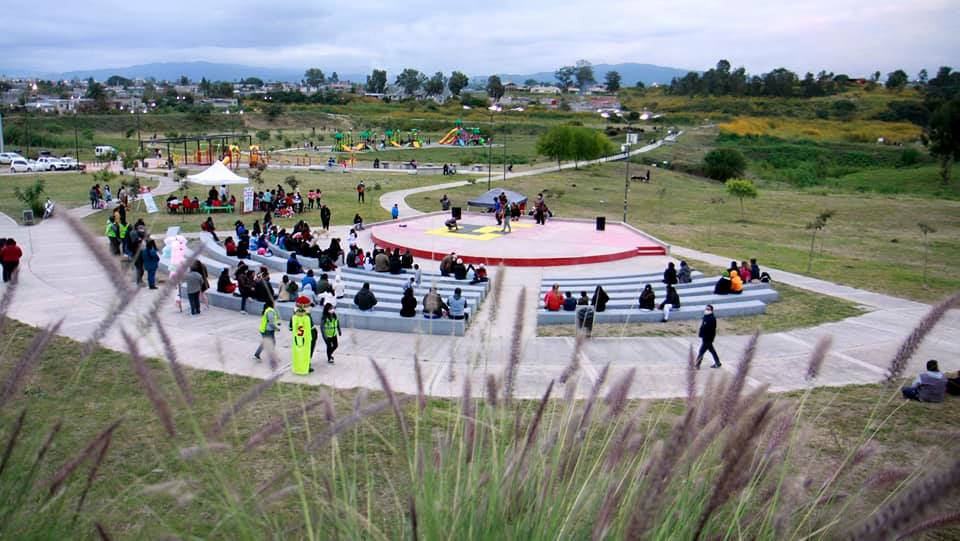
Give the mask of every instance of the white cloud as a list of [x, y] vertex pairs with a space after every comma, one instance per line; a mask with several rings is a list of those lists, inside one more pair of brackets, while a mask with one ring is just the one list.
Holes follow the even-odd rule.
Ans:
[[325, 69], [356, 72], [380, 65], [394, 72], [409, 65], [425, 71], [461, 69], [470, 73], [545, 71], [581, 58], [610, 63], [632, 61], [703, 70], [723, 57], [756, 73], [783, 66], [802, 72], [824, 69], [855, 74], [902, 67], [914, 74], [921, 66], [933, 70], [960, 57], [960, 4], [954, 0], [806, 0], [784, 1], [598, 0], [589, 1], [535, 0], [512, 2], [497, 0], [481, 3], [410, 0], [402, 2], [272, 3], [247, 0], [208, 4], [176, 0], [157, 3], [117, 3], [105, 0], [84, 1], [82, 9], [69, 0], [46, 0], [18, 5], [16, 25], [6, 25], [0, 36], [0, 65], [42, 71], [61, 71], [129, 65], [152, 62], [202, 60], [288, 68], [321, 67]]

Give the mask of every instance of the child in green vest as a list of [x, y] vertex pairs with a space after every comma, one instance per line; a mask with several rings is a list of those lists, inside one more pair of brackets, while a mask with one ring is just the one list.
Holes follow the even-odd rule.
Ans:
[[321, 323], [323, 338], [326, 346], [327, 354], [327, 361], [330, 365], [334, 363], [333, 353], [338, 347], [338, 336], [342, 336], [342, 332], [340, 326], [338, 318], [334, 310], [333, 304], [328, 303], [324, 305]]

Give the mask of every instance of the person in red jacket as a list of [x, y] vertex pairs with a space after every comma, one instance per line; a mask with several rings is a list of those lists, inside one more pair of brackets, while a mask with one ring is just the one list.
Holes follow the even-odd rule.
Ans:
[[547, 310], [552, 311], [558, 311], [561, 309], [564, 300], [560, 288], [559, 284], [554, 284], [549, 292], [544, 296], [544, 303]]
[[2, 277], [4, 282], [9, 282], [18, 266], [23, 253], [20, 248], [16, 243], [14, 239], [6, 239], [5, 245], [0, 250], [0, 262], [2, 262]]

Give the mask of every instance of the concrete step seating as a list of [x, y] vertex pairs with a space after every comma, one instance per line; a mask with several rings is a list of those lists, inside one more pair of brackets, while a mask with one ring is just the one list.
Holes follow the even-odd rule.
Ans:
[[[659, 295], [666, 291], [666, 285], [661, 282], [638, 282], [629, 284], [603, 285], [605, 292], [612, 297], [615, 295], [629, 295], [638, 294], [646, 284], [650, 284], [654, 290]], [[674, 285], [675, 289], [682, 294], [684, 290], [708, 288], [712, 290], [715, 286], [718, 279], [717, 277], [695, 278], [691, 283]], [[594, 291], [597, 284], [579, 284], [581, 285], [567, 287], [560, 285], [561, 292], [571, 291], [576, 296], [582, 291], [586, 291], [590, 296]], [[552, 283], [542, 282], [540, 287], [541, 295], [551, 290]]]
[[[674, 287], [682, 299], [685, 296], [699, 294], [711, 293], [715, 290], [716, 281], [711, 278], [689, 284], [684, 284], [685, 287]], [[643, 286], [636, 287], [612, 290], [605, 287], [604, 290], [611, 299], [615, 299], [638, 298]], [[666, 295], [666, 286], [663, 284], [650, 284], [658, 300]], [[755, 289], [768, 289], [772, 286], [767, 283], [754, 283], [744, 285], [744, 291]], [[561, 292], [569, 291], [578, 297], [580, 291], [586, 291], [589, 297], [593, 295], [594, 288], [579, 290], [563, 290], [561, 287]], [[551, 288], [545, 287], [540, 290], [540, 295], [541, 299]]]
[[[646, 311], [623, 309], [608, 309], [603, 312], [595, 313], [594, 323], [653, 323], [662, 321], [663, 313], [659, 311]], [[748, 300], [721, 304], [715, 304], [715, 313], [717, 317], [726, 317], [757, 315], [765, 313], [766, 303], [756, 300]], [[550, 312], [539, 310], [537, 318], [538, 325], [576, 324], [576, 312]], [[704, 303], [693, 305], [683, 305], [678, 309], [672, 310], [670, 314], [670, 320], [693, 320], [698, 319], [702, 316], [705, 305], [714, 303]]]
[[[602, 285], [606, 288], [609, 285], [644, 283], [662, 283], [663, 276], [663, 272], [655, 272], [653, 273], [644, 273], [627, 275], [609, 276], [595, 278], [587, 277], [574, 277], [542, 278], [542, 284], [549, 286], [555, 283], [559, 284], [562, 289], [589, 285], [593, 287], [597, 285]], [[703, 273], [699, 271], [692, 271], [691, 276], [694, 280], [705, 277]]]
[[[749, 289], [738, 295], [714, 295], [711, 288], [710, 292], [687, 296], [680, 295], [681, 308], [687, 304], [704, 306], [708, 304], [719, 305], [753, 300], [757, 300], [766, 303], [775, 302], [778, 298], [778, 294], [775, 290], [768, 288]], [[619, 309], [632, 310], [639, 310], [637, 297], [625, 299], [611, 299], [606, 305], [606, 311]], [[663, 301], [663, 296], [657, 299], [657, 306]], [[542, 298], [538, 307], [544, 311]]]

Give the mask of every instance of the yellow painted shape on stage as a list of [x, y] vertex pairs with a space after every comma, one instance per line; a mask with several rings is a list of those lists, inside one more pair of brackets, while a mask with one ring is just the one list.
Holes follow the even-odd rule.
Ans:
[[[484, 226], [472, 229], [466, 229], [462, 228], [458, 231], [449, 231], [446, 226], [426, 231], [426, 234], [454, 238], [469, 240], [487, 241], [503, 237], [504, 233], [501, 230], [501, 226], [493, 225], [489, 226]], [[534, 226], [531, 224], [524, 224], [512, 223], [511, 228], [529, 228]]]

